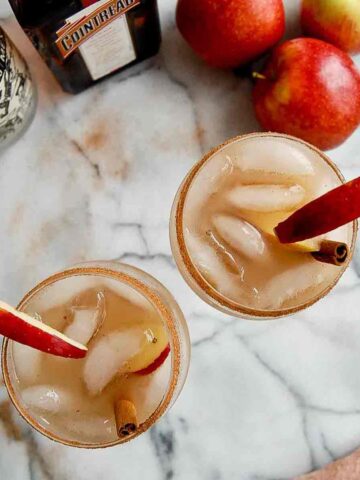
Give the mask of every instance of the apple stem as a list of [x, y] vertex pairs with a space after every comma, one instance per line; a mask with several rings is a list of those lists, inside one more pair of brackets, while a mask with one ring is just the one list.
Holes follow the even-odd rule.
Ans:
[[253, 73], [252, 71], [252, 78], [255, 79], [263, 80], [267, 80], [267, 77], [264, 75], [254, 71]]

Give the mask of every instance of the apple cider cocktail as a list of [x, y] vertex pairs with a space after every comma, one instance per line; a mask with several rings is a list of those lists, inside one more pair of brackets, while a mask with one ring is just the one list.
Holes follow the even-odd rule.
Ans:
[[173, 252], [179, 268], [188, 284], [207, 302], [225, 312], [246, 317], [276, 317], [295, 312], [313, 303], [329, 291], [343, 273], [349, 258], [340, 260], [337, 265], [326, 263], [329, 248], [345, 248], [354, 244], [355, 230], [353, 222], [328, 233], [306, 241], [283, 245], [274, 234], [274, 228], [302, 206], [341, 184], [343, 179], [339, 171], [323, 153], [306, 143], [294, 138], [276, 134], [253, 134], [234, 139], [213, 150], [192, 169], [180, 187], [174, 202], [171, 223], [171, 240]]
[[88, 350], [84, 358], [76, 359], [52, 355], [13, 341], [6, 342], [3, 354], [5, 380], [11, 397], [21, 414], [37, 429], [54, 439], [76, 446], [104, 446], [121, 442], [145, 430], [158, 418], [175, 398], [185, 378], [189, 359], [189, 342], [185, 321], [178, 306], [164, 287], [143, 272], [125, 265], [117, 265], [104, 268], [102, 264], [98, 268], [87, 266], [68, 270], [49, 279], [29, 293], [21, 303], [20, 310], [39, 319], [75, 341], [87, 346]]

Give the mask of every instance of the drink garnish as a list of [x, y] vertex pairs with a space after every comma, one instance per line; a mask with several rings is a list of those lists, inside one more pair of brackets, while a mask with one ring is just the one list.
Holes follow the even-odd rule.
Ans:
[[275, 229], [275, 233], [281, 243], [289, 244], [306, 240], [329, 232], [357, 219], [360, 215], [360, 177], [359, 177], [332, 190], [307, 204], [295, 212], [283, 222], [279, 223]]
[[315, 259], [324, 263], [328, 263], [333, 265], [340, 266], [344, 265], [348, 257], [349, 253], [349, 247], [344, 243], [327, 240], [321, 242], [319, 251], [311, 253]]
[[137, 431], [139, 424], [138, 425], [137, 413], [135, 405], [131, 401], [123, 399], [118, 399], [115, 403], [114, 408], [115, 416], [117, 431], [119, 438], [125, 438], [133, 434]]
[[170, 346], [168, 342], [168, 338], [167, 333], [163, 325], [151, 324], [145, 324], [140, 328], [143, 328], [143, 334], [139, 352], [130, 358], [127, 363], [127, 373], [136, 373], [142, 375], [146, 375], [151, 373], [161, 366], [166, 359], [170, 351]]
[[[298, 242], [286, 244], [282, 244], [284, 248], [290, 251], [310, 254], [318, 261], [338, 266], [343, 266], [348, 257], [349, 249], [345, 243], [328, 240], [322, 240], [318, 238], [309, 239]], [[264, 234], [266, 234], [269, 239], [278, 243], [278, 239], [271, 224], [271, 217], [269, 222], [264, 221], [264, 217], [260, 217], [252, 223], [257, 227], [261, 229]]]
[[[257, 212], [247, 212], [247, 218], [250, 223], [255, 227], [262, 231], [269, 239], [275, 242], [279, 242], [274, 231], [274, 226], [279, 222], [284, 219], [284, 212], [276, 212], [270, 215], [264, 214]], [[302, 253], [307, 253], [318, 252], [320, 247], [320, 243], [318, 239], [310, 239], [305, 241], [288, 244], [284, 244], [284, 247], [291, 251]]]
[[168, 356], [170, 352], [170, 346], [168, 343], [167, 345], [157, 358], [155, 358], [153, 362], [146, 367], [140, 370], [138, 370], [132, 373], [134, 373], [140, 375], [148, 375], [154, 372], [155, 371], [164, 363]]
[[37, 319], [15, 309], [4, 302], [0, 302], [0, 334], [15, 341], [49, 354], [67, 358], [79, 359], [85, 357], [88, 350], [85, 346], [71, 339]]
[[[90, 350], [85, 362], [84, 369], [84, 379], [87, 389], [91, 395], [99, 395], [105, 388], [116, 376], [132, 374], [148, 375], [158, 369], [165, 361], [170, 351], [170, 347], [166, 330], [163, 325], [140, 323], [135, 326], [116, 331], [113, 331], [101, 337]], [[155, 337], [157, 341], [153, 343]]]

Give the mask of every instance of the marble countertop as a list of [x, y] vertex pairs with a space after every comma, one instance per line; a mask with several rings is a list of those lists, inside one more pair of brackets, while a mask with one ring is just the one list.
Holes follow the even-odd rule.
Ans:
[[[76, 97], [64, 94], [54, 80], [12, 18], [6, 0], [1, 0], [0, 15], [3, 24], [28, 60], [39, 86], [39, 106], [34, 122], [25, 135], [0, 157], [0, 299], [14, 303], [38, 281], [63, 267], [83, 260], [116, 258], [135, 265], [153, 274], [171, 290], [181, 306], [189, 323], [193, 347], [192, 363], [186, 386], [173, 409], [149, 432], [128, 445], [101, 451], [84, 451], [57, 445], [29, 429], [12, 409], [4, 389], [0, 387], [0, 478], [6, 480], [96, 480], [100, 479], [149, 480], [287, 480], [318, 468], [360, 447], [360, 321], [358, 304], [360, 292], [360, 251], [336, 289], [323, 301], [292, 318], [269, 322], [248, 322], [225, 316], [209, 307], [196, 297], [183, 281], [172, 259], [168, 237], [168, 219], [173, 196], [186, 171], [207, 150], [233, 135], [259, 130], [252, 111], [249, 82], [230, 73], [211, 70], [196, 59], [182, 40], [174, 24], [175, 0], [160, 0], [163, 42], [159, 56], [126, 76], [115, 77]], [[348, 179], [360, 175], [360, 130], [343, 145], [330, 153]], [[289, 32], [296, 33], [298, 1], [287, 0]]]

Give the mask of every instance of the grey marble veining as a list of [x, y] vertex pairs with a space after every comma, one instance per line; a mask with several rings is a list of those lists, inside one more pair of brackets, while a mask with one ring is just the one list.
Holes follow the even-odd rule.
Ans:
[[[5, 390], [0, 388], [0, 480], [96, 480], [100, 479], [149, 480], [286, 480], [320, 467], [360, 447], [360, 376], [357, 371], [360, 360], [360, 324], [358, 310], [360, 287], [360, 252], [335, 290], [323, 301], [294, 317], [273, 322], [246, 322], [222, 315], [201, 302], [184, 283], [172, 259], [168, 237], [168, 221], [172, 199], [181, 180], [192, 164], [208, 149], [233, 135], [259, 130], [252, 111], [249, 82], [230, 73], [211, 70], [196, 59], [179, 36], [174, 23], [175, 0], [160, 0], [163, 42], [160, 55], [131, 73], [116, 77], [76, 97], [63, 93], [17, 26], [6, 3], [2, 0], [0, 10], [1, 21], [28, 60], [39, 86], [39, 105], [35, 121], [24, 137], [0, 157], [0, 298], [14, 303], [39, 280], [64, 266], [91, 259], [119, 259], [136, 265], [154, 275], [172, 291], [183, 309], [189, 324], [193, 346], [193, 356], [187, 384], [175, 406], [151, 431], [126, 446], [100, 451], [83, 451], [58, 445], [30, 430], [11, 408]], [[329, 153], [349, 179], [360, 174], [359, 130], [346, 144]], [[287, 0], [289, 35], [297, 29], [298, 1]]]

